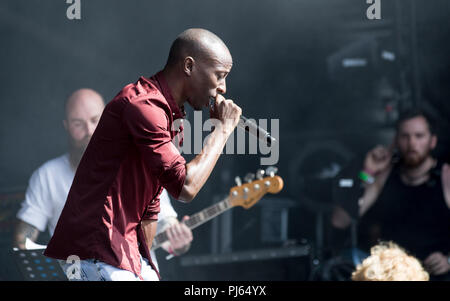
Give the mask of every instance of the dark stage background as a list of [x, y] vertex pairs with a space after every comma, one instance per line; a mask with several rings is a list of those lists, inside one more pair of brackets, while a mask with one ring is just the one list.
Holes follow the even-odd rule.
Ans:
[[[335, 233], [328, 222], [332, 199], [329, 181], [345, 166], [360, 159], [368, 149], [379, 143], [388, 144], [393, 136], [393, 124], [400, 109], [416, 104], [424, 106], [440, 123], [440, 144], [435, 155], [448, 159], [450, 144], [448, 134], [449, 125], [450, 33], [450, 2], [445, 0], [382, 0], [381, 20], [367, 20], [366, 13], [368, 5], [364, 0], [327, 1], [323, 0], [237, 0], [143, 1], [81, 0], [81, 20], [69, 20], [66, 16], [67, 3], [62, 0], [2, 0], [0, 4], [0, 159], [0, 240], [2, 249], [9, 248], [14, 217], [32, 172], [44, 162], [65, 152], [67, 141], [62, 122], [65, 99], [76, 89], [86, 87], [96, 89], [109, 102], [125, 84], [136, 81], [140, 75], [149, 76], [163, 68], [171, 43], [178, 34], [189, 27], [203, 27], [219, 35], [228, 46], [233, 56], [234, 65], [227, 82], [227, 95], [242, 107], [247, 117], [280, 119], [280, 157], [277, 166], [286, 186], [281, 193], [264, 199], [249, 211], [237, 208], [195, 230], [192, 248], [185, 256], [166, 261], [163, 253], [157, 253], [165, 280], [312, 280], [312, 270], [349, 242], [349, 232]], [[234, 178], [259, 169], [259, 155], [224, 155], [198, 197], [190, 204], [173, 203], [180, 216], [192, 214], [220, 200], [234, 184]], [[245, 251], [269, 249], [277, 255], [271, 259], [269, 250], [258, 258], [245, 257]], [[291, 248], [298, 253], [277, 253], [284, 248]], [[232, 252], [239, 260], [218, 256]], [[188, 110], [188, 120], [194, 113]]]

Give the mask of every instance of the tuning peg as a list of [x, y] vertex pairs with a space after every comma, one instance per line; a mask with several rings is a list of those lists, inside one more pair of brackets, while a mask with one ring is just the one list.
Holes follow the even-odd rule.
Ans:
[[241, 178], [238, 176], [235, 177], [235, 181], [237, 185], [237, 186], [241, 186], [242, 184]]
[[251, 173], [248, 173], [244, 178], [245, 181], [249, 183], [253, 181], [255, 178], [255, 174]]
[[262, 169], [258, 169], [256, 173], [256, 178], [260, 180], [262, 179], [265, 173], [266, 172]]
[[265, 173], [272, 177], [275, 175], [278, 170], [278, 168], [276, 167], [271, 166], [267, 168]]

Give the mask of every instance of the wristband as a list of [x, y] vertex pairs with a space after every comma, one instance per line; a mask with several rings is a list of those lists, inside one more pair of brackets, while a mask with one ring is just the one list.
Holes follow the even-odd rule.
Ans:
[[361, 180], [366, 183], [370, 184], [374, 183], [375, 179], [375, 178], [366, 172], [364, 171], [360, 171], [358, 176], [360, 180]]

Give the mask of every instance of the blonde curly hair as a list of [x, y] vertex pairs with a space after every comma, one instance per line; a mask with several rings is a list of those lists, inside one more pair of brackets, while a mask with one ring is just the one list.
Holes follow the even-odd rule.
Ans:
[[429, 281], [429, 275], [423, 268], [420, 262], [414, 257], [407, 254], [404, 249], [403, 249], [393, 242], [381, 242], [381, 243], [371, 248], [371, 255], [358, 265], [356, 269], [352, 274], [352, 280], [355, 281]]

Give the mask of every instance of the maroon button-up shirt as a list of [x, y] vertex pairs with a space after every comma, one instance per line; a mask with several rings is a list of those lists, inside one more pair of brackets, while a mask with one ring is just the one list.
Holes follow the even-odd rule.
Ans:
[[178, 134], [172, 127], [173, 121], [184, 117], [184, 113], [177, 106], [160, 71], [150, 79], [142, 77], [134, 84], [127, 85], [105, 108], [98, 125], [79, 165], [64, 208], [57, 224], [54, 234], [45, 251], [44, 255], [55, 258], [65, 260], [71, 255], [76, 255], [82, 259], [96, 259], [119, 268], [130, 271], [140, 277], [141, 266], [139, 256], [147, 258], [154, 269], [140, 224], [142, 220], [156, 220], [159, 212], [159, 197], [163, 186], [175, 198], [179, 197], [186, 175], [186, 162], [172, 142], [173, 137]]

